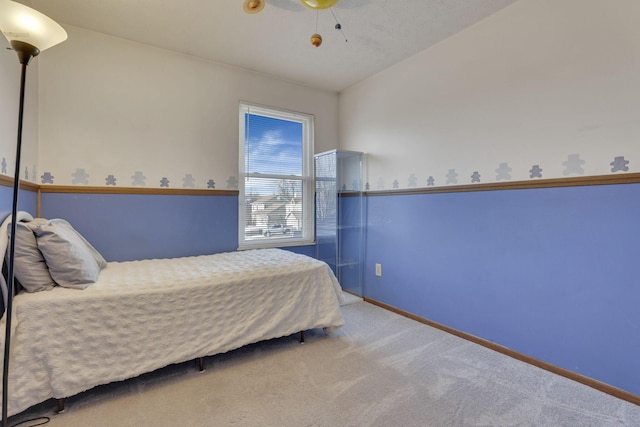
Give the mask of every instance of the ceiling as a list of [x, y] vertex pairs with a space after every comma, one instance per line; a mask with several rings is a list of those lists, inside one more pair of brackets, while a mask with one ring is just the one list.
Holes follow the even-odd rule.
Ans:
[[[513, 0], [342, 0], [331, 9], [316, 11], [304, 7], [299, 0], [267, 0], [264, 9], [256, 14], [246, 14], [243, 9], [243, 0], [30, 0], [23, 1], [62, 24], [67, 24], [251, 70], [314, 87], [338, 92], [384, 69], [397, 62], [429, 47], [517, 1]], [[318, 32], [323, 36], [323, 44], [318, 48], [311, 46], [310, 37], [316, 31], [316, 19]], [[342, 32], [335, 29], [336, 19], [342, 26]]]

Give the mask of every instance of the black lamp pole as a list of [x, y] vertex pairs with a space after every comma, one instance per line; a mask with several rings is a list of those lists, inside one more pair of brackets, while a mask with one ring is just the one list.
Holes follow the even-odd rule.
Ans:
[[16, 231], [18, 199], [20, 184], [20, 175], [21, 153], [24, 106], [26, 76], [27, 66], [32, 58], [36, 56], [40, 53], [39, 49], [27, 43], [12, 40], [11, 45], [18, 55], [22, 67], [21, 72], [20, 95], [17, 136], [15, 170], [13, 189], [12, 216], [10, 228], [10, 242], [7, 266], [8, 273], [7, 282], [7, 304], [5, 308], [5, 323], [6, 327], [5, 336], [3, 365], [2, 402], [2, 427], [8, 427], [8, 384], [10, 351], [12, 308], [14, 289], [14, 268]]
[[7, 298], [5, 310], [5, 333], [2, 390], [2, 427], [8, 427], [8, 394], [12, 313], [12, 309], [14, 293], [14, 270], [18, 199], [20, 186], [21, 151], [22, 141], [26, 75], [27, 67], [32, 58], [38, 55], [43, 51], [62, 42], [67, 39], [67, 33], [62, 27], [50, 18], [31, 8], [15, 1], [0, 0], [0, 30], [18, 56], [22, 68], [21, 72], [20, 93], [18, 123], [12, 210], [7, 268], [8, 272], [7, 283]]

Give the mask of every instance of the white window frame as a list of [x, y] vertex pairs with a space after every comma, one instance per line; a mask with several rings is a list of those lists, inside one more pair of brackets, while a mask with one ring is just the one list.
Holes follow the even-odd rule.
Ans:
[[[315, 189], [313, 167], [314, 139], [314, 115], [296, 112], [244, 102], [241, 102], [239, 108], [239, 180], [238, 246], [240, 250], [247, 249], [294, 246], [310, 245], [315, 243], [314, 216], [314, 193]], [[300, 180], [302, 184], [302, 234], [300, 235], [265, 237], [257, 239], [247, 239], [245, 234], [246, 216], [245, 178], [249, 177]], [[278, 175], [249, 173], [245, 169], [245, 116], [246, 114], [259, 115], [285, 120], [297, 122], [302, 124], [302, 176], [293, 178], [289, 175]]]

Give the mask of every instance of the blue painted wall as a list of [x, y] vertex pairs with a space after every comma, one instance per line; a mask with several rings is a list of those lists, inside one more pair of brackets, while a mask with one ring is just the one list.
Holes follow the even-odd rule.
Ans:
[[[368, 219], [364, 292], [366, 296], [434, 321], [497, 343], [520, 352], [640, 395], [640, 265], [638, 254], [640, 239], [640, 184], [435, 194], [368, 196]], [[383, 263], [383, 277], [375, 277], [374, 263]]]
[[63, 193], [41, 193], [41, 216], [47, 218], [65, 218], [93, 244], [108, 261], [121, 261], [139, 259], [176, 257], [206, 254], [236, 250], [238, 245], [237, 229], [238, 215], [238, 196], [163, 195], [82, 194]]
[[[37, 203], [37, 193], [32, 191], [24, 190], [20, 190], [18, 200], [18, 209], [28, 212], [34, 216], [36, 215]], [[0, 185], [0, 221], [3, 220], [6, 216], [11, 215], [13, 198], [13, 188], [2, 185]]]
[[[238, 246], [238, 196], [141, 195], [54, 193], [41, 193], [41, 216], [47, 218], [65, 218], [109, 261], [121, 261], [141, 259], [177, 257], [235, 251]], [[295, 252], [315, 257], [315, 245], [283, 248]]]
[[288, 250], [292, 252], [302, 254], [311, 257], [315, 258], [316, 254], [315, 245], [306, 245], [302, 246], [298, 246], [284, 247], [280, 249], [283, 249]]
[[[514, 350], [640, 395], [640, 322], [640, 265], [636, 251], [640, 240], [640, 184], [436, 194], [367, 196], [367, 220], [364, 295], [417, 315], [497, 343]], [[42, 193], [42, 216], [66, 218], [111, 261], [193, 255], [237, 250], [238, 196], [115, 195]], [[36, 193], [21, 191], [20, 208], [35, 213]], [[12, 188], [0, 186], [0, 212], [10, 212]], [[315, 256], [315, 246], [289, 247], [290, 251]], [[375, 277], [374, 263], [383, 263], [383, 277]]]

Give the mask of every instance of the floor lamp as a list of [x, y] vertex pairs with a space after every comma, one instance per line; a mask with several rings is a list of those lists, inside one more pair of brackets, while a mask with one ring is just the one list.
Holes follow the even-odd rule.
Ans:
[[8, 427], [8, 385], [11, 331], [12, 307], [14, 288], [14, 269], [16, 222], [19, 189], [20, 185], [20, 164], [25, 90], [26, 72], [30, 60], [45, 50], [62, 42], [67, 39], [67, 33], [61, 26], [51, 19], [37, 11], [21, 4], [7, 0], [0, 0], [0, 29], [18, 56], [22, 68], [21, 73], [18, 124], [13, 195], [11, 230], [9, 252], [7, 262], [8, 275], [7, 280], [7, 301], [5, 309], [6, 329], [3, 364], [2, 415], [2, 427]]

